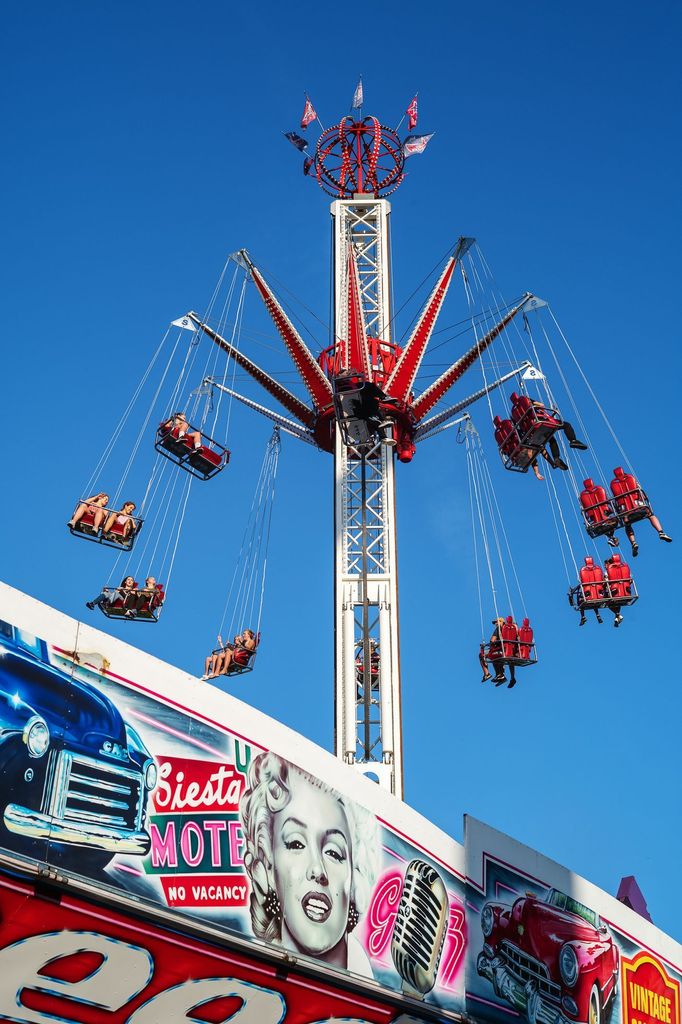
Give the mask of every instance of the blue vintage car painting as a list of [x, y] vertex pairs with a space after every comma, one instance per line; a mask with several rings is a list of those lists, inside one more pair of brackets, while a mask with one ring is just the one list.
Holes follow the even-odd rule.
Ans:
[[69, 676], [48, 664], [46, 643], [23, 633], [8, 623], [0, 621], [0, 845], [86, 875], [102, 870], [116, 854], [145, 856], [151, 843], [145, 827], [147, 799], [157, 780], [156, 763], [135, 730], [127, 724], [113, 703], [92, 685]]

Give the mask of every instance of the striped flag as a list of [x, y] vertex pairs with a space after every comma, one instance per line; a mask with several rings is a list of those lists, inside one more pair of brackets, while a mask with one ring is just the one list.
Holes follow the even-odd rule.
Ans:
[[418, 119], [418, 109], [417, 96], [416, 94], [408, 106], [405, 113], [408, 118], [408, 128], [411, 132], [416, 127]]
[[434, 133], [424, 135], [411, 135], [406, 138], [403, 143], [403, 151], [405, 158], [418, 154], [423, 153], [428, 143], [432, 138]]
[[309, 124], [317, 118], [317, 114], [307, 94], [306, 95], [304, 109], [301, 120], [301, 128], [306, 129]]
[[363, 90], [362, 79], [360, 79], [354, 93], [352, 105], [352, 109], [360, 109], [363, 105]]

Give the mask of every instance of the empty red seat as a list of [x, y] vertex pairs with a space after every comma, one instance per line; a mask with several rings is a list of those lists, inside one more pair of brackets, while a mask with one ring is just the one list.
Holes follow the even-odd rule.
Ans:
[[519, 447], [519, 438], [515, 427], [510, 419], [506, 419], [502, 420], [499, 416], [495, 416], [494, 420], [495, 432], [495, 440], [502, 455], [511, 458]]
[[203, 468], [204, 464], [208, 464], [209, 468], [220, 466], [223, 460], [222, 455], [203, 444], [199, 449], [193, 450], [188, 460], [199, 467]]
[[584, 481], [584, 488], [580, 494], [580, 502], [585, 519], [589, 524], [598, 525], [613, 518], [613, 512], [610, 499], [608, 498], [604, 487], [594, 484], [593, 479], [589, 478]]
[[615, 554], [606, 562], [607, 576], [607, 585], [610, 598], [623, 599], [631, 597], [632, 593], [632, 580], [628, 564], [624, 562], [619, 554]]
[[621, 514], [638, 510], [648, 506], [648, 501], [637, 480], [632, 474], [625, 473], [622, 467], [615, 467], [614, 472], [614, 477], [610, 485], [614, 498], [614, 502], [617, 512]]
[[522, 435], [532, 428], [534, 420], [534, 410], [533, 405], [529, 397], [525, 395], [519, 395], [514, 391], [511, 396], [511, 417], [519, 432]]
[[518, 657], [519, 642], [519, 631], [510, 614], [506, 619], [501, 629], [503, 653], [505, 659], [514, 658]]
[[586, 556], [584, 565], [580, 570], [580, 587], [582, 600], [579, 600], [579, 605], [587, 603], [603, 602], [604, 598], [604, 574], [600, 565], [595, 565], [592, 557]]
[[521, 626], [518, 631], [519, 641], [519, 658], [527, 660], [531, 657], [534, 635], [533, 630], [530, 626], [528, 618], [524, 618]]

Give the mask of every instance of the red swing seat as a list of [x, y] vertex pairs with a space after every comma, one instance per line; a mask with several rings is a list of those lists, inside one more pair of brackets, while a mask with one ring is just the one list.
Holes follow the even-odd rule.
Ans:
[[102, 542], [109, 542], [111, 546], [115, 546], [124, 550], [131, 550], [142, 525], [143, 520], [131, 516], [133, 523], [132, 529], [126, 534], [125, 529], [126, 524], [121, 524], [115, 521], [107, 532], [102, 531]]
[[246, 673], [252, 671], [256, 653], [260, 642], [261, 635], [259, 631], [255, 638], [255, 646], [252, 651], [240, 646], [227, 645], [232, 647], [233, 653], [233, 658], [226, 675], [241, 675]]
[[581, 510], [588, 535], [594, 537], [613, 533], [620, 524], [618, 516], [614, 509], [612, 501], [607, 495], [603, 486], [595, 485], [591, 477], [583, 480], [584, 488], [580, 494], [580, 500]]
[[622, 525], [633, 523], [651, 517], [652, 513], [651, 506], [646, 495], [633, 474], [625, 473], [622, 467], [615, 467], [614, 472], [614, 478], [611, 482], [610, 486], [613, 496], [613, 505]]
[[[167, 421], [163, 421], [157, 428], [155, 443], [155, 449], [195, 477], [206, 480], [216, 475], [229, 463], [230, 451], [212, 438], [188, 424], [187, 432], [180, 436], [179, 426], [168, 428]], [[201, 446], [195, 449], [193, 440], [187, 436], [191, 431], [200, 433], [202, 442]]]
[[574, 607], [581, 612], [585, 609], [599, 609], [605, 607], [609, 603], [606, 594], [604, 572], [600, 565], [595, 565], [592, 557], [586, 555], [585, 563], [581, 568], [579, 574], [579, 583], [569, 593], [569, 599]]
[[512, 405], [511, 410], [511, 418], [516, 428], [521, 445], [536, 452], [541, 451], [553, 435], [563, 426], [563, 422], [559, 416], [557, 410], [548, 410], [543, 406], [536, 406], [527, 395], [518, 395], [515, 391], [511, 396]]
[[536, 453], [521, 445], [516, 427], [510, 419], [503, 419], [495, 415], [493, 422], [495, 429], [495, 438], [505, 469], [526, 473]]
[[605, 589], [608, 596], [608, 605], [618, 607], [634, 604], [638, 597], [633, 579], [628, 564], [624, 562], [619, 554], [613, 554], [606, 564], [606, 576]]

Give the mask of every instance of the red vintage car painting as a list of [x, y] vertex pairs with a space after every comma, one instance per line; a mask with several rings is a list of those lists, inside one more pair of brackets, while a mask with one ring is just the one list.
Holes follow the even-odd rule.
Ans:
[[619, 968], [619, 953], [610, 931], [594, 911], [558, 890], [552, 888], [544, 901], [531, 893], [519, 898], [511, 905], [488, 901], [481, 910], [481, 925], [485, 944], [477, 959], [477, 972], [491, 982], [497, 995], [525, 1014], [530, 1024], [605, 1024], [612, 1009], [617, 989]]

